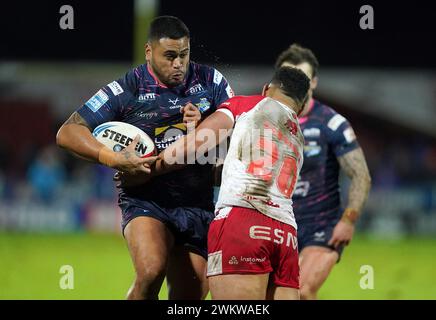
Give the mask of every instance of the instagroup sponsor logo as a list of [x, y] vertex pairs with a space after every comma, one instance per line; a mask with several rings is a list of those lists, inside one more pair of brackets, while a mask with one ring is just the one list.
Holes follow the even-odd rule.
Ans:
[[237, 260], [236, 256], [232, 256], [229, 261], [228, 263], [231, 265], [236, 265], [238, 264], [238, 260]]
[[262, 258], [249, 257], [245, 257], [241, 256], [240, 259], [241, 262], [244, 262], [252, 264], [257, 263], [262, 263], [266, 261], [266, 257]]

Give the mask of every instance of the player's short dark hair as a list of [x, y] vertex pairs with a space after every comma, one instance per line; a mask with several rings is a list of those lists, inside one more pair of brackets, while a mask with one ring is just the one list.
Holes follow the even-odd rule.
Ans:
[[178, 18], [173, 16], [159, 16], [152, 20], [150, 24], [149, 32], [148, 37], [148, 41], [155, 41], [161, 39], [161, 38], [180, 39], [184, 37], [190, 38], [190, 34], [189, 30], [185, 24]]
[[287, 62], [296, 65], [306, 62], [312, 67], [312, 76], [316, 76], [318, 72], [319, 64], [318, 60], [314, 54], [310, 49], [303, 47], [298, 44], [292, 44], [289, 48], [282, 52], [278, 57], [275, 64], [276, 69], [280, 67], [284, 62]]
[[275, 73], [271, 82], [271, 84], [275, 85], [287, 96], [291, 98], [296, 102], [303, 105], [306, 101], [308, 92], [310, 85], [310, 80], [304, 72], [299, 69], [291, 67], [285, 66], [276, 69]]

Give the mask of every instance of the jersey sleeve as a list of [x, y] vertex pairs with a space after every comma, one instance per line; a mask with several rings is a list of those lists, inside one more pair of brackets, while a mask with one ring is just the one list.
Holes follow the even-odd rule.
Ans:
[[334, 114], [327, 123], [327, 137], [329, 144], [332, 146], [334, 154], [338, 157], [358, 148], [360, 147], [353, 129], [351, 125], [346, 118], [339, 114]]
[[215, 106], [218, 106], [230, 98], [234, 97], [234, 93], [228, 82], [224, 76], [216, 69], [212, 68], [213, 72], [213, 81], [212, 85], [213, 89], [213, 97]]
[[136, 77], [133, 69], [123, 77], [106, 85], [94, 94], [85, 104], [80, 107], [77, 111], [84, 119], [91, 128], [93, 129], [102, 123], [119, 119], [122, 112], [128, 101], [134, 92], [136, 87]]
[[240, 107], [240, 97], [236, 96], [231, 98], [224, 102], [220, 104], [217, 110], [217, 112], [221, 112], [225, 113], [228, 117], [232, 119], [233, 123], [234, 123], [239, 115], [243, 112]]

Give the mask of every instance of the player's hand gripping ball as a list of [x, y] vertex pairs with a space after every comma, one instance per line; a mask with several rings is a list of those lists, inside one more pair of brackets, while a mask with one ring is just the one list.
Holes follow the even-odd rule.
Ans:
[[155, 154], [156, 150], [153, 140], [143, 131], [135, 126], [127, 123], [115, 121], [106, 122], [98, 126], [94, 129], [92, 134], [99, 142], [103, 144], [111, 150], [118, 152], [122, 150], [130, 144], [138, 134], [140, 136], [140, 140], [135, 148], [136, 156], [143, 158], [149, 157]]

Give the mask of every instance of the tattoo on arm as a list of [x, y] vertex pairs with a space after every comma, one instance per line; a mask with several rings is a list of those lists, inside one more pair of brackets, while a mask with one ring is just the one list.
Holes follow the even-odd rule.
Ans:
[[75, 112], [65, 121], [64, 125], [71, 124], [76, 124], [84, 126], [88, 128], [92, 131], [89, 125], [88, 124], [79, 113]]
[[371, 185], [371, 180], [365, 158], [362, 149], [358, 147], [358, 149], [353, 150], [338, 158], [339, 163], [341, 167], [345, 172], [351, 179], [351, 183], [349, 191], [348, 202], [347, 207], [352, 208], [356, 210], [360, 213], [367, 198]]

